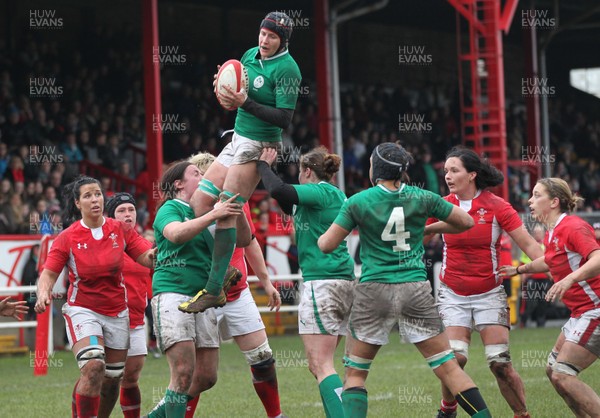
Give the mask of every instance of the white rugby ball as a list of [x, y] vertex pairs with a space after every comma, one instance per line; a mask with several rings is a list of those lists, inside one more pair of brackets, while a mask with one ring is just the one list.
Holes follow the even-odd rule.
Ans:
[[223, 108], [227, 110], [231, 110], [234, 108], [229, 108], [223, 105], [221, 101], [220, 94], [227, 91], [223, 88], [226, 86], [237, 93], [242, 89], [247, 90], [249, 82], [246, 68], [242, 65], [240, 61], [232, 59], [225, 62], [220, 68], [216, 78], [215, 91], [217, 99]]

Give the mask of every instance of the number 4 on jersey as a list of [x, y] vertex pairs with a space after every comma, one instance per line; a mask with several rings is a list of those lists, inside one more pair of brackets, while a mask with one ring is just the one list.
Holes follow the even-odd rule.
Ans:
[[[394, 241], [397, 243], [392, 248], [394, 252], [403, 251], [411, 251], [410, 244], [406, 244], [406, 239], [410, 238], [410, 232], [405, 231], [405, 219], [403, 207], [395, 207], [393, 210], [381, 235], [381, 239], [384, 241]], [[392, 229], [395, 229], [395, 233], [392, 233]]]

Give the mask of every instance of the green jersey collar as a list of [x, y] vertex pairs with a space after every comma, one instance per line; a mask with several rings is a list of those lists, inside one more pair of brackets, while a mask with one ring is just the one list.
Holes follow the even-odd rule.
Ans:
[[179, 198], [174, 198], [173, 201], [177, 202], [186, 206], [187, 206], [189, 209], [190, 205], [189, 203], [184, 201]]
[[380, 189], [387, 193], [394, 194], [400, 194], [406, 185], [405, 183], [402, 183], [401, 187], [398, 189], [394, 191], [387, 188], [384, 185], [380, 184], [377, 185]]

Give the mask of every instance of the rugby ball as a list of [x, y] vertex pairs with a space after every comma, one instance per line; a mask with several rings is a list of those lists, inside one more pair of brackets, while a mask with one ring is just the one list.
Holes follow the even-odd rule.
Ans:
[[227, 110], [232, 110], [233, 108], [226, 107], [221, 101], [220, 94], [227, 91], [223, 88], [226, 86], [232, 90], [239, 93], [242, 88], [247, 91], [249, 82], [246, 68], [242, 65], [240, 61], [232, 59], [225, 62], [220, 68], [217, 74], [215, 87], [215, 91], [217, 99], [223, 108]]

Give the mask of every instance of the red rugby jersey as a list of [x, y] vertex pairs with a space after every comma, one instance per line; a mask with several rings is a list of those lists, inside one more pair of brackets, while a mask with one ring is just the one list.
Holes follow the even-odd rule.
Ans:
[[148, 297], [148, 283], [151, 283], [151, 269], [143, 266], [134, 261], [131, 257], [125, 255], [124, 260], [124, 264], [122, 272], [124, 277], [127, 293], [127, 305], [129, 309], [130, 327], [132, 329], [144, 324], [145, 309], [147, 305]]
[[459, 295], [468, 296], [487, 292], [498, 286], [502, 281], [497, 275], [497, 269], [500, 264], [501, 242], [502, 230], [510, 232], [522, 226], [522, 222], [518, 214], [508, 202], [488, 191], [482, 191], [477, 194], [473, 200], [467, 201], [459, 201], [455, 194], [444, 197], [445, 200], [466, 210], [473, 219], [475, 224], [470, 230], [457, 234], [443, 234], [444, 243], [442, 267], [439, 279]]
[[[547, 232], [544, 240], [545, 250], [544, 258], [556, 283], [562, 279], [585, 264], [590, 253], [600, 248], [595, 238], [594, 230], [587, 222], [576, 216], [563, 214], [559, 219], [553, 230]], [[574, 284], [565, 294], [562, 300], [571, 311], [571, 317], [579, 317], [585, 312], [600, 307], [600, 275]]]
[[59, 274], [66, 264], [69, 269], [69, 275], [70, 285], [67, 297], [68, 305], [84, 307], [106, 316], [115, 316], [126, 308], [126, 291], [122, 272], [125, 253], [135, 260], [152, 246], [144, 239], [132, 229], [126, 227], [120, 222], [110, 218], [105, 218], [102, 226], [93, 230], [84, 225], [83, 221], [77, 221], [58, 235], [50, 250], [44, 268]]

